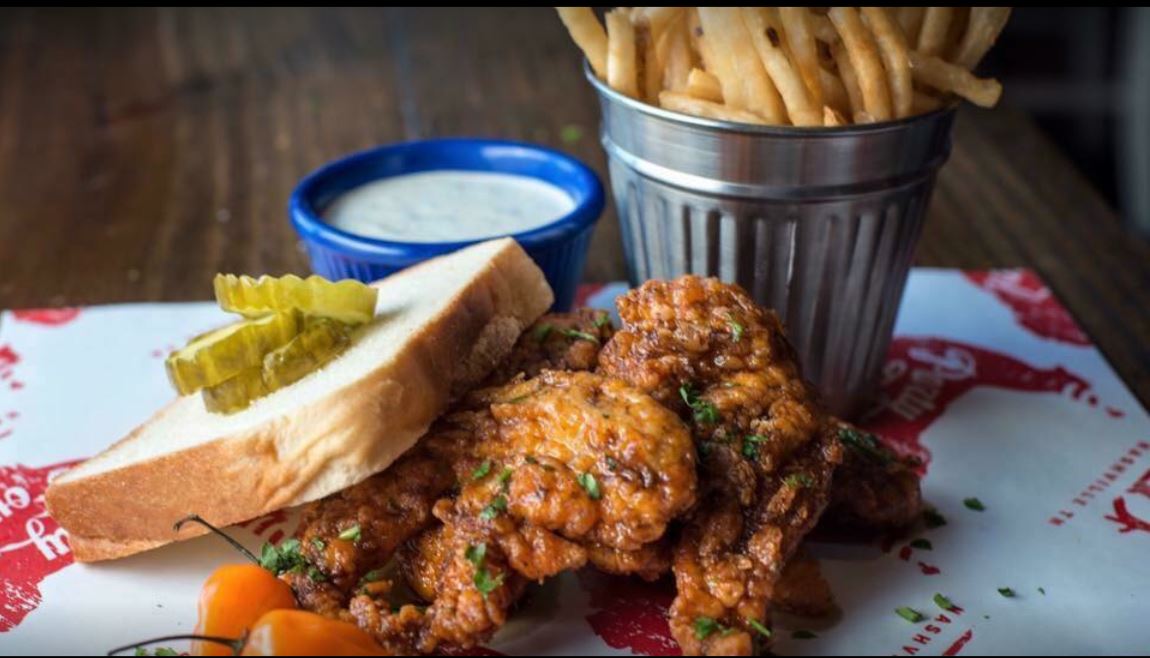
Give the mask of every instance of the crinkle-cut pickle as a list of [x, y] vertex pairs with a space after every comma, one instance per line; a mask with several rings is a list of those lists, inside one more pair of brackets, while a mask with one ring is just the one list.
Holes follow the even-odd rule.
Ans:
[[232, 413], [246, 408], [255, 400], [298, 381], [332, 360], [346, 349], [350, 341], [350, 328], [342, 323], [322, 318], [310, 318], [305, 329], [284, 346], [270, 352], [263, 358], [262, 365], [245, 370], [229, 380], [203, 390], [203, 400], [208, 411], [222, 413]]
[[217, 300], [223, 310], [251, 317], [294, 309], [311, 316], [328, 318], [355, 325], [369, 322], [374, 316], [377, 294], [376, 289], [355, 280], [329, 281], [316, 275], [303, 279], [294, 275], [275, 277], [265, 275], [255, 279], [249, 276], [217, 274], [214, 280], [214, 287]]
[[269, 352], [286, 345], [299, 334], [302, 322], [298, 313], [289, 312], [269, 315], [261, 318], [239, 322], [196, 336], [184, 347], [170, 354], [165, 363], [168, 376], [173, 385], [181, 395], [187, 395], [203, 388], [218, 384], [235, 376], [246, 369], [259, 366]]

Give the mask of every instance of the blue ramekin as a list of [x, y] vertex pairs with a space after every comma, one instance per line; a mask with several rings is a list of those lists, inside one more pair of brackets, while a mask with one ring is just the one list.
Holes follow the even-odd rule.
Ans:
[[438, 139], [394, 144], [360, 152], [325, 165], [304, 178], [295, 189], [288, 204], [291, 223], [306, 245], [313, 272], [330, 279], [354, 278], [368, 283], [424, 260], [474, 244], [483, 240], [434, 243], [411, 243], [368, 238], [337, 229], [323, 221], [322, 212], [338, 196], [355, 187], [374, 180], [411, 173], [438, 170], [464, 170], [516, 174], [540, 179], [563, 190], [576, 204], [570, 213], [542, 227], [512, 235], [541, 268], [555, 293], [555, 310], [569, 310], [582, 274], [592, 230], [604, 207], [604, 188], [594, 172], [580, 162], [557, 151], [526, 143], [481, 139]]

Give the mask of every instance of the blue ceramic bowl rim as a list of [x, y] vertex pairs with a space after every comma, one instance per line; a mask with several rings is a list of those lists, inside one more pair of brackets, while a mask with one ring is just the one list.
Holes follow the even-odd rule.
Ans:
[[[293, 191], [289, 203], [289, 216], [296, 231], [305, 240], [338, 252], [371, 262], [412, 263], [491, 239], [485, 238], [448, 242], [408, 242], [366, 237], [336, 228], [324, 221], [317, 206], [317, 195], [327, 193], [333, 197], [368, 181], [417, 172], [443, 170], [463, 170], [511, 173], [533, 177], [556, 186], [571, 197], [576, 205], [569, 213], [543, 226], [510, 235], [527, 250], [571, 239], [594, 224], [602, 213], [605, 203], [604, 187], [594, 172], [574, 157], [543, 146], [510, 140], [467, 138], [442, 138], [395, 143], [360, 151], [325, 164], [304, 177]], [[490, 148], [512, 150], [503, 157], [520, 157], [528, 164], [534, 159], [540, 170], [535, 172], [511, 171], [495, 166], [484, 168], [460, 165], [463, 154], [477, 155]], [[409, 156], [423, 150], [437, 157], [433, 166], [407, 169], [389, 175], [364, 178], [362, 174], [380, 159]], [[544, 170], [549, 165], [554, 171]]]

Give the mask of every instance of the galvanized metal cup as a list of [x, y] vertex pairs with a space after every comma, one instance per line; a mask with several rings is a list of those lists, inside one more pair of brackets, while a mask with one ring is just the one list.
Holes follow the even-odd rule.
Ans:
[[740, 284], [761, 304], [778, 311], [800, 356], [805, 376], [817, 386], [830, 409], [848, 419], [864, 411], [876, 386], [937, 172], [949, 155], [954, 106], [896, 122], [828, 129], [753, 126], [686, 116], [631, 99], [607, 87], [587, 69], [587, 76], [599, 94], [602, 110], [602, 133], [632, 286], [651, 278], [673, 278], [690, 272]]

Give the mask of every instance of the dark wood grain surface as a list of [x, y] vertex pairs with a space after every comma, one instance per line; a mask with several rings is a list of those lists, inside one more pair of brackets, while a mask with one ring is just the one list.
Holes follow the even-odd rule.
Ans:
[[[540, 142], [569, 151], [605, 174], [605, 160], [595, 138], [599, 107], [581, 75], [578, 55], [549, 9], [344, 9], [32, 10], [0, 9], [0, 308], [135, 301], [207, 299], [215, 272], [306, 272], [307, 262], [287, 221], [284, 205], [293, 186], [304, 173], [341, 154], [391, 141], [446, 135], [496, 136]], [[1150, 247], [1124, 234], [1114, 213], [1074, 167], [1025, 117], [1002, 109], [990, 112], [965, 109], [957, 125], [953, 158], [942, 173], [917, 260], [922, 265], [970, 268], [1030, 266], [1048, 281], [1144, 403], [1150, 401]], [[619, 230], [610, 209], [597, 230], [585, 277], [592, 281], [623, 278]]]

